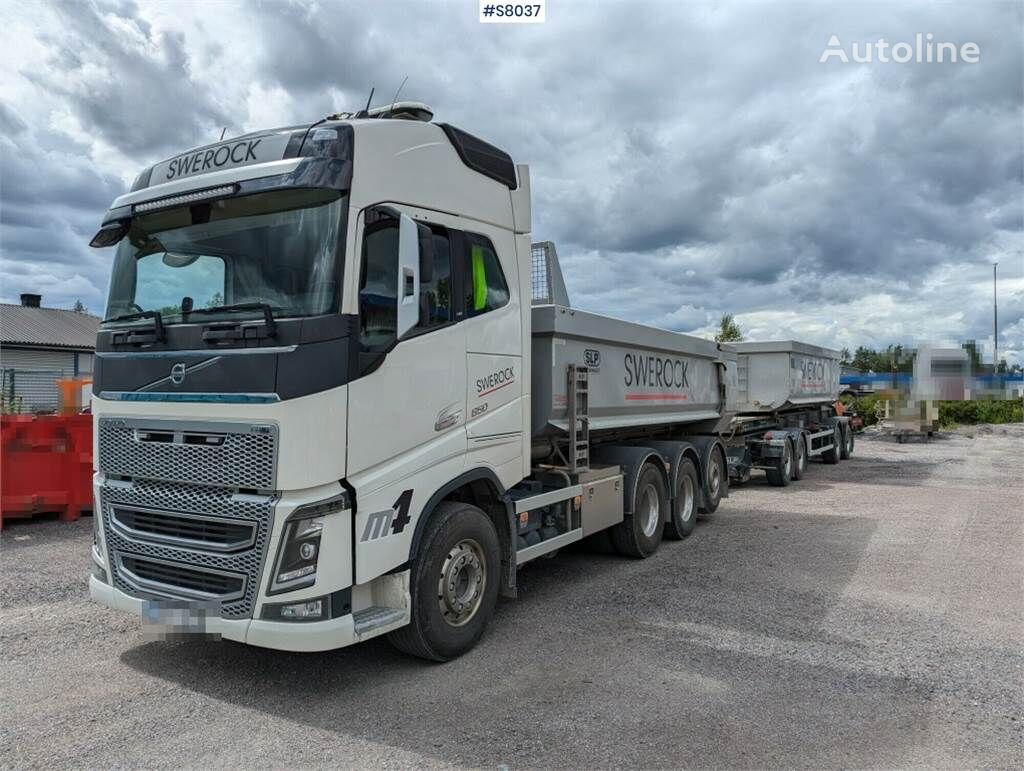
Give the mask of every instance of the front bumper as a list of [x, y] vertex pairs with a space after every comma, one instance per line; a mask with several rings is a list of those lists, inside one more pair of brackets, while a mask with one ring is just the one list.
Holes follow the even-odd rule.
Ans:
[[[336, 649], [356, 643], [359, 639], [356, 634], [353, 616], [349, 614], [334, 619], [316, 622], [283, 622], [254, 619], [242, 619], [234, 620], [212, 617], [206, 619], [206, 633], [218, 634], [223, 638], [246, 644], [286, 651], [303, 652], [312, 652]], [[102, 605], [138, 616], [142, 622], [144, 601], [129, 595], [99, 580], [94, 576], [90, 576], [89, 586], [91, 598]]]

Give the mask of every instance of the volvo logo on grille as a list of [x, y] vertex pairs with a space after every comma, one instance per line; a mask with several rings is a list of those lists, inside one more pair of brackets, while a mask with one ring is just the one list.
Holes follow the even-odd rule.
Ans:
[[175, 385], [181, 385], [185, 379], [186, 371], [186, 365], [180, 362], [173, 365], [170, 372], [170, 380]]

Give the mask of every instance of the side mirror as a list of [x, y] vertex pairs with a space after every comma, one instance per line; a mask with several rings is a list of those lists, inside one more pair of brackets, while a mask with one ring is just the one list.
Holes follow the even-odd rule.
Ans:
[[420, 238], [418, 226], [407, 214], [400, 214], [398, 269], [396, 337], [400, 340], [418, 324], [420, 315]]

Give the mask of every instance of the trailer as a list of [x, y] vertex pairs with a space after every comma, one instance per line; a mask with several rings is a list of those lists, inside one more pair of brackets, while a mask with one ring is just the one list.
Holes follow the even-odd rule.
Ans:
[[803, 477], [812, 458], [819, 458], [829, 465], [850, 457], [854, 447], [854, 433], [848, 417], [839, 414], [840, 352], [797, 341], [766, 341], [722, 345], [735, 400], [730, 406], [734, 414], [726, 441], [730, 479], [747, 482], [753, 469], [763, 469], [770, 484], [782, 487]]
[[95, 600], [176, 632], [202, 632], [249, 644], [294, 651], [331, 650], [385, 634], [400, 650], [435, 661], [457, 657], [481, 639], [499, 596], [515, 597], [519, 567], [588, 536], [605, 533], [621, 555], [646, 558], [667, 538], [688, 536], [699, 513], [712, 514], [729, 491], [723, 430], [731, 423], [726, 360], [715, 343], [571, 308], [552, 243], [531, 244], [530, 173], [501, 150], [451, 125], [433, 123], [430, 107], [406, 102], [252, 134], [193, 149], [143, 170], [130, 191], [112, 203], [91, 245], [114, 248], [107, 314], [98, 334], [94, 384], [96, 527], [90, 593]]

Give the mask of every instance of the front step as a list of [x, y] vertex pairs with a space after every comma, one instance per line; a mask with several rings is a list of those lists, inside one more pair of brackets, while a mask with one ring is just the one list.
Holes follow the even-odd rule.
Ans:
[[409, 621], [405, 610], [379, 606], [374, 606], [353, 613], [354, 631], [357, 636], [375, 636], [403, 624]]

